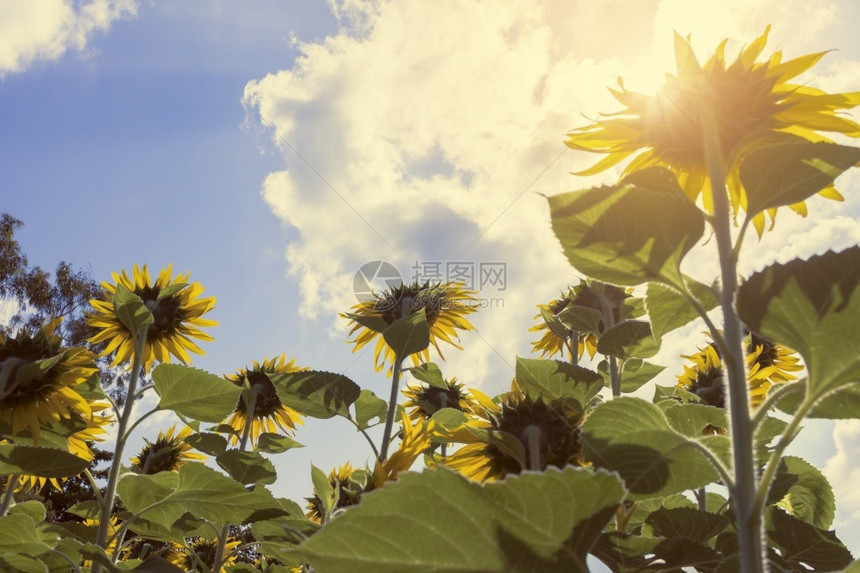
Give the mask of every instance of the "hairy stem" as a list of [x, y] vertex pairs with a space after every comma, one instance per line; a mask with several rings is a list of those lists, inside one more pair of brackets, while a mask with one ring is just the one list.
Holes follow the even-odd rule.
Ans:
[[6, 516], [12, 504], [14, 491], [20, 478], [20, 474], [13, 474], [9, 476], [6, 486], [6, 490], [0, 503], [0, 517]]
[[742, 326], [733, 305], [738, 287], [736, 261], [733, 250], [731, 234], [730, 209], [725, 179], [725, 172], [715, 120], [710, 110], [704, 110], [702, 117], [704, 139], [714, 210], [713, 226], [719, 255], [722, 287], [720, 302], [723, 315], [723, 329], [724, 347], [720, 348], [722, 361], [727, 378], [729, 413], [733, 446], [735, 485], [733, 500], [736, 514], [741, 568], [745, 573], [760, 573], [764, 571], [763, 554], [763, 527], [762, 512], [756, 507], [757, 481], [753, 444], [753, 427], [751, 419], [742, 338]]
[[[116, 493], [116, 489], [122, 462], [122, 457], [128, 436], [127, 431], [135, 401], [134, 397], [136, 392], [144, 349], [149, 325], [145, 325], [136, 333], [132, 367], [125, 402], [117, 430], [117, 440], [107, 482], [106, 490], [101, 508], [96, 544], [106, 549], [109, 524]], [[96, 563], [93, 568], [94, 573], [98, 573], [100, 566]]]
[[392, 383], [385, 427], [382, 439], [381, 450], [379, 458], [381, 463], [386, 460], [394, 421], [395, 413], [397, 409], [397, 400], [400, 382], [400, 377], [402, 365], [402, 358], [399, 356], [395, 356], [392, 374]]

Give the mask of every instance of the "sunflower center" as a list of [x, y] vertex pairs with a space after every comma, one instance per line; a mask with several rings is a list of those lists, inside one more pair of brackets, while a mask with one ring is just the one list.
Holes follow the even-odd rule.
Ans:
[[751, 333], [748, 352], [753, 353], [759, 346], [763, 347], [761, 353], [756, 357], [755, 362], [759, 364], [761, 368], [766, 368], [775, 365], [779, 358], [779, 353], [775, 343], [755, 333]]
[[[253, 418], [258, 419], [266, 418], [275, 414], [282, 404], [277, 394], [276, 389], [265, 372], [257, 371], [250, 371], [245, 374], [256, 397]], [[239, 400], [235, 409], [236, 412], [247, 412], [248, 405], [243, 394]], [[243, 382], [241, 379], [237, 382], [233, 382], [241, 386]]]
[[[213, 568], [215, 560], [217, 547], [215, 542], [207, 540], [203, 541], [199, 541], [192, 546], [193, 553], [195, 554], [197, 559], [209, 568]], [[195, 560], [194, 564], [196, 567], [197, 563]]]
[[[527, 398], [516, 403], [503, 405], [494, 424], [498, 429], [516, 437], [523, 445], [526, 461], [535, 459], [539, 461], [541, 471], [548, 466], [563, 467], [569, 463], [576, 463], [581, 453], [578, 424], [583, 414], [576, 408], [566, 408], [564, 404], [554, 402], [548, 405], [542, 400], [534, 401]], [[502, 469], [504, 474], [520, 472], [519, 463], [495, 446], [491, 446], [497, 456], [502, 459]]]
[[740, 148], [745, 138], [759, 129], [774, 127], [773, 117], [780, 111], [779, 96], [772, 93], [778, 78], [766, 78], [767, 66], [745, 69], [742, 64], [736, 63], [726, 69], [718, 65], [705, 72], [705, 77], [670, 76], [643, 117], [644, 125], [643, 140], [648, 142], [659, 160], [676, 168], [685, 169], [704, 165], [706, 161], [701, 117], [702, 109], [710, 109], [714, 115], [723, 157], [729, 161]]
[[461, 394], [458, 389], [453, 387], [443, 388], [433, 386], [424, 389], [419, 399], [428, 403], [434, 408], [434, 412], [446, 408], [452, 408], [463, 411], [460, 404]]
[[152, 286], [147, 286], [134, 291], [145, 303], [155, 303], [146, 305], [151, 311], [154, 320], [149, 329], [147, 338], [150, 342], [164, 337], [165, 333], [173, 333], [180, 325], [184, 319], [181, 299], [176, 294], [159, 299], [160, 288]]
[[154, 444], [144, 446], [139, 457], [139, 466], [142, 472], [146, 475], [150, 475], [165, 471], [172, 471], [177, 469], [182, 460], [181, 453], [181, 446], [173, 441], [161, 438], [157, 440]]
[[441, 293], [435, 289], [429, 290], [426, 285], [422, 286], [414, 285], [410, 286], [403, 285], [393, 290], [375, 304], [375, 308], [388, 326], [400, 319], [425, 309], [428, 325], [432, 326], [438, 317], [444, 301]]

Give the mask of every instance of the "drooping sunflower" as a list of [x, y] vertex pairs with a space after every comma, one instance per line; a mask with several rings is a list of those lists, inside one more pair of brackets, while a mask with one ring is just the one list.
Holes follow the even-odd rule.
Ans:
[[[547, 304], [537, 306], [542, 310], [547, 310], [557, 317], [567, 309], [575, 307], [582, 307], [604, 313], [604, 305], [610, 309], [615, 324], [621, 321], [624, 301], [631, 297], [630, 293], [613, 285], [595, 282], [591, 284], [587, 281], [581, 280], [579, 285], [568, 287], [567, 293], [562, 293], [561, 297]], [[530, 328], [530, 332], [543, 332], [541, 338], [532, 344], [532, 351], [540, 354], [541, 358], [550, 358], [557, 354], [564, 355], [565, 349], [572, 349], [568, 345], [573, 332], [569, 325], [562, 322], [567, 329], [566, 337], [562, 338], [551, 329], [540, 313], [534, 317], [540, 323]], [[577, 356], [580, 360], [586, 350], [592, 359], [597, 350], [599, 332], [587, 331], [577, 331]], [[602, 316], [597, 322], [597, 330], [602, 332], [609, 326]]]
[[[174, 551], [167, 556], [171, 563], [187, 571], [211, 571], [214, 567], [218, 546], [218, 540], [196, 537], [186, 540], [186, 547], [176, 546]], [[235, 550], [242, 542], [228, 537], [224, 547], [222, 566], [218, 573], [226, 573], [226, 567], [235, 564], [237, 557]]]
[[[354, 468], [349, 462], [332, 470], [328, 477], [331, 486], [338, 491], [338, 499], [332, 511], [335, 511], [358, 504], [360, 496], [366, 485], [366, 472]], [[315, 488], [312, 496], [307, 498], [307, 507], [306, 517], [320, 524], [323, 514], [323, 504]]]
[[[297, 424], [303, 424], [302, 415], [282, 403], [269, 376], [275, 374], [299, 372], [309, 368], [295, 366], [295, 358], [287, 362], [285, 353], [276, 358], [263, 360], [262, 365], [254, 360], [252, 368], [240, 369], [236, 374], [224, 376], [224, 378], [243, 388], [247, 380], [251, 392], [255, 393], [254, 409], [251, 421], [250, 436], [251, 444], [255, 446], [261, 433], [266, 432], [276, 433], [278, 428], [287, 435], [292, 435]], [[231, 438], [232, 443], [237, 444], [248, 422], [249, 392], [245, 392], [240, 396], [235, 409], [225, 423], [235, 430]]]
[[427, 420], [435, 413], [444, 408], [451, 408], [467, 413], [471, 413], [476, 405], [475, 401], [465, 390], [463, 385], [457, 382], [456, 376], [448, 380], [444, 380], [444, 386], [434, 386], [424, 383], [416, 385], [410, 384], [401, 392], [408, 400], [403, 404], [410, 419], [414, 421]]
[[[350, 342], [354, 343], [353, 353], [377, 338], [374, 359], [376, 370], [380, 371], [388, 364], [390, 370], [395, 360], [394, 352], [385, 341], [380, 331], [400, 319], [425, 309], [430, 332], [430, 342], [444, 360], [443, 354], [439, 345], [440, 340], [462, 350], [454, 340], [457, 336], [457, 330], [473, 330], [474, 328], [465, 316], [475, 311], [475, 292], [465, 289], [462, 283], [414, 283], [408, 285], [404, 284], [388, 289], [372, 299], [360, 303], [352, 307], [352, 313], [340, 315], [350, 320], [351, 329], [349, 335], [355, 337]], [[374, 319], [381, 319], [381, 330], [375, 330], [357, 321], [354, 317]], [[429, 361], [429, 348], [411, 356], [414, 365]]]
[[[93, 413], [86, 421], [86, 427], [68, 436], [67, 441], [69, 452], [86, 461], [91, 461], [96, 457], [90, 447], [90, 443], [96, 441], [103, 441], [107, 435], [105, 427], [113, 422], [113, 418], [98, 413], [110, 407], [107, 402], [99, 401], [89, 403]], [[19, 476], [16, 491], [34, 490], [39, 491], [49, 484], [58, 491], [62, 491], [61, 483], [65, 481], [65, 478], [48, 478], [43, 476], [27, 475], [23, 474]], [[5, 440], [0, 440], [1, 444]]]
[[60, 337], [54, 333], [62, 319], [55, 319], [42, 326], [34, 335], [26, 330], [19, 331], [16, 336], [7, 338], [0, 334], [0, 369], [4, 382], [0, 395], [0, 421], [8, 425], [12, 437], [27, 431], [37, 446], [40, 442], [40, 427], [78, 416], [86, 421], [93, 418], [93, 406], [75, 388], [98, 372], [94, 354], [83, 348], [63, 348]]
[[366, 491], [382, 488], [387, 481], [395, 481], [400, 474], [409, 471], [419, 456], [430, 450], [432, 443], [432, 437], [437, 430], [435, 421], [431, 420], [421, 421], [414, 424], [404, 411], [401, 415], [401, 425], [400, 442], [398, 448], [382, 463], [377, 462], [366, 486]]
[[143, 560], [156, 555], [170, 562], [174, 561], [181, 558], [182, 546], [174, 542], [163, 541], [137, 537], [125, 543], [120, 553], [119, 561], [129, 561], [135, 559]]
[[95, 344], [107, 342], [103, 356], [116, 352], [111, 366], [128, 361], [133, 357], [135, 335], [119, 318], [114, 307], [114, 297], [117, 285], [121, 284], [130, 291], [140, 297], [152, 314], [155, 321], [148, 328], [141, 362], [149, 370], [155, 359], [161, 362], [170, 362], [172, 355], [184, 364], [190, 363], [189, 351], [201, 355], [206, 353], [192, 340], [212, 341], [213, 337], [199, 328], [216, 326], [217, 322], [201, 317], [215, 307], [215, 297], [200, 298], [205, 288], [199, 283], [188, 283], [190, 273], [180, 274], [172, 279], [172, 264], [161, 270], [153, 285], [145, 264], [141, 269], [134, 265], [131, 279], [123, 269], [122, 274], [112, 273], [114, 283], [102, 282], [103, 300], [90, 300], [95, 312], [88, 317], [87, 324], [102, 330], [88, 340]]
[[[791, 372], [801, 371], [803, 367], [794, 351], [752, 332], [746, 339], [746, 349], [747, 378], [751, 407], [758, 408], [764, 400], [768, 391], [773, 385], [787, 382], [797, 379]], [[725, 387], [720, 355], [716, 344], [711, 342], [703, 349], [692, 355], [682, 355], [682, 357], [692, 361], [692, 365], [684, 365], [684, 373], [677, 376], [676, 387], [698, 396], [702, 403], [721, 408], [726, 408]]]
[[493, 400], [473, 388], [472, 393], [482, 406], [474, 420], [449, 434], [452, 441], [466, 444], [440, 462], [467, 477], [481, 482], [498, 480], [512, 474], [518, 474], [526, 469], [544, 470], [549, 466], [584, 465], [579, 428], [585, 418], [585, 411], [575, 399], [558, 399], [547, 402], [526, 396], [515, 387]]
[[[746, 195], [739, 178], [738, 167], [742, 158], [757, 147], [800, 139], [811, 141], [830, 141], [819, 132], [833, 132], [852, 137], [860, 137], [860, 125], [842, 115], [841, 111], [860, 105], [860, 92], [833, 94], [789, 81], [816, 65], [826, 52], [815, 53], [784, 61], [779, 50], [763, 61], [757, 61], [765, 46], [770, 28], [743, 49], [730, 65], [725, 59], [725, 39], [703, 66], [699, 64], [688, 39], [675, 35], [676, 75], [667, 74], [666, 82], [652, 97], [627, 90], [619, 77], [619, 88], [609, 90], [625, 108], [589, 125], [572, 130], [566, 144], [575, 149], [608, 154], [591, 168], [576, 173], [582, 175], [596, 174], [632, 157], [623, 174], [654, 165], [664, 166], [673, 170], [686, 193], [695, 201], [701, 192], [704, 210], [714, 212], [708, 179], [702, 123], [703, 110], [713, 116], [727, 173], [727, 182], [734, 213], [746, 208]], [[818, 194], [829, 199], [842, 200], [842, 196], [831, 186]], [[752, 219], [760, 235], [764, 231], [765, 217], [761, 212]], [[790, 207], [805, 217], [807, 207], [801, 202]], [[776, 208], [767, 211], [772, 220], [776, 215]]]
[[131, 458], [133, 471], [146, 475], [150, 475], [165, 471], [177, 471], [183, 465], [189, 461], [198, 460], [205, 460], [206, 456], [200, 453], [192, 451], [192, 446], [183, 439], [192, 433], [191, 427], [186, 427], [174, 436], [175, 425], [169, 428], [166, 432], [160, 431], [156, 440], [152, 443], [145, 439], [145, 443], [137, 457]]

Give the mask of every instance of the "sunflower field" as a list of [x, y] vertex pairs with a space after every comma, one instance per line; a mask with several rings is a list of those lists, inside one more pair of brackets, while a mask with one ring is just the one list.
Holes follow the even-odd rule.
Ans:
[[[98, 331], [89, 341], [128, 377], [123, 401], [102, 391], [93, 350], [62, 345], [58, 319], [0, 340], [0, 571], [174, 571], [415, 573], [588, 571], [599, 565], [614, 572], [860, 571], [832, 526], [837, 502], [820, 468], [785, 452], [808, 418], [860, 418], [860, 246], [768, 266], [749, 276], [738, 276], [738, 258], [751, 225], [759, 236], [771, 229], [784, 206], [804, 215], [813, 195], [841, 201], [835, 181], [860, 161], [860, 148], [831, 141], [860, 137], [860, 126], [843, 113], [860, 103], [860, 93], [829, 93], [791, 81], [823, 58], [824, 52], [783, 60], [781, 51], [763, 59], [768, 30], [728, 60], [722, 43], [702, 65], [685, 37], [675, 36], [676, 71], [654, 95], [637, 94], [620, 85], [612, 91], [623, 109], [568, 133], [568, 147], [602, 156], [585, 174], [601, 172], [629, 159], [618, 183], [548, 196], [550, 224], [567, 259], [582, 279], [565, 287], [555, 301], [538, 301], [532, 357], [516, 357], [516, 375], [505, 392], [492, 397], [443, 373], [443, 352], [460, 351], [458, 333], [470, 330], [476, 294], [461, 283], [413, 283], [394, 286], [343, 312], [354, 351], [372, 344], [376, 371], [390, 381], [391, 395], [379, 397], [344, 375], [305, 367], [298, 356], [265, 357], [229, 375], [215, 375], [190, 365], [216, 323], [205, 316], [216, 304], [200, 284], [168, 267], [154, 276], [145, 265], [116, 273], [92, 302], [87, 324]], [[367, 441], [368, 465], [312, 469], [313, 493], [302, 501], [275, 496], [273, 456], [290, 455], [296, 431], [306, 418], [347, 420]], [[653, 379], [667, 368], [650, 363], [664, 336], [700, 318], [708, 328], [669, 369], [677, 383], [657, 386]], [[73, 520], [53, 521], [34, 492], [63, 489], [73, 479], [88, 480], [95, 495], [67, 509]], [[129, 435], [146, 417], [169, 410], [175, 422], [135, 452], [126, 451]], [[692, 277], [681, 271], [686, 254], [705, 241], [722, 269], [718, 277]], [[92, 474], [93, 446], [110, 433], [117, 437], [110, 469], [101, 477]], [[135, 407], [146, 392], [158, 395], [156, 408], [144, 413]]]

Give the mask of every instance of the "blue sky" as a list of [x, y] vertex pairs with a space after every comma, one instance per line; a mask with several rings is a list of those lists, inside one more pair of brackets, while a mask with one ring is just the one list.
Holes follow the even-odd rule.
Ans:
[[[854, 2], [732, 1], [490, 2], [387, 3], [370, 0], [316, 1], [121, 0], [0, 2], [0, 208], [25, 222], [18, 238], [33, 263], [51, 270], [60, 259], [89, 269], [99, 281], [135, 263], [149, 263], [153, 272], [170, 262], [217, 297], [215, 340], [195, 365], [220, 374], [284, 352], [309, 367], [343, 372], [383, 396], [387, 383], [371, 369], [372, 355], [352, 355], [339, 313], [355, 302], [351, 289], [354, 271], [368, 260], [390, 260], [406, 276], [415, 262], [506, 262], [508, 288], [481, 293], [503, 303], [474, 315], [478, 332], [463, 335], [464, 352], [446, 351], [445, 374], [493, 393], [509, 385], [515, 356], [529, 353], [535, 304], [551, 300], [576, 275], [561, 254], [549, 228], [542, 196], [612, 180], [616, 173], [585, 181], [568, 174], [594, 161], [563, 147], [564, 133], [614, 106], [606, 89], [620, 74], [634, 88], [653, 91], [672, 64], [672, 29], [688, 34], [702, 60], [724, 36], [750, 42], [770, 23], [774, 26], [766, 53], [784, 47], [787, 57], [833, 48], [809, 81], [833, 92], [858, 90], [860, 45], [851, 32], [860, 10]], [[782, 213], [775, 231], [747, 249], [746, 273], [769, 262], [860, 243], [859, 179], [851, 173], [840, 181], [847, 203], [810, 202], [816, 221]], [[860, 423], [810, 423], [794, 450], [827, 470], [841, 503], [837, 532], [860, 552], [860, 495], [853, 486], [860, 474], [851, 454], [860, 446]], [[278, 459], [282, 492], [297, 499], [309, 493], [309, 461], [327, 470], [349, 458], [361, 465], [370, 454], [363, 442], [335, 422], [309, 422], [296, 438], [309, 446]], [[702, 344], [701, 325], [692, 325], [666, 341], [659, 357], [669, 367], [660, 383], [670, 385], [681, 368], [677, 356]], [[685, 271], [702, 279], [715, 273], [704, 257], [688, 261]]]

